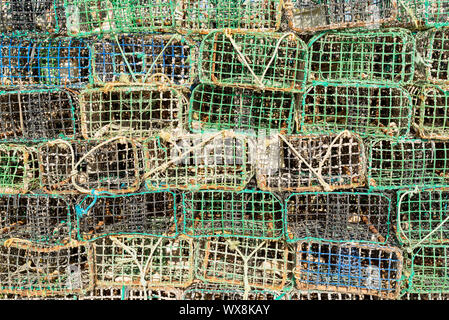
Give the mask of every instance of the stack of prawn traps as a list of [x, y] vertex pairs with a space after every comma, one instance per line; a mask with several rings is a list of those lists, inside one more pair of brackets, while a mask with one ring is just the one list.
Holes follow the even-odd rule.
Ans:
[[334, 300], [449, 299], [449, 0], [0, 0], [0, 299], [147, 299], [232, 300], [249, 299]]

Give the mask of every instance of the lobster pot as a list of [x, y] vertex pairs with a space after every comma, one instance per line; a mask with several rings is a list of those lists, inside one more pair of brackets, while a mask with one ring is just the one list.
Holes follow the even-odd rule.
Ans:
[[285, 300], [301, 300], [310, 301], [319, 300], [328, 301], [332, 300], [334, 301], [355, 300], [359, 301], [364, 300], [385, 300], [377, 296], [339, 292], [330, 292], [315, 290], [307, 290], [303, 291], [294, 289], [291, 292], [287, 293]]
[[201, 283], [199, 284], [193, 285], [184, 291], [182, 295], [182, 300], [199, 300], [201, 301], [216, 300], [220, 301], [225, 300], [275, 300], [280, 294], [279, 292], [264, 290], [250, 290], [246, 299], [244, 297], [244, 288], [236, 286], [227, 285], [209, 284], [205, 284]]
[[308, 86], [302, 99], [298, 125], [303, 133], [331, 133], [342, 130], [349, 130], [355, 132], [363, 137], [369, 137], [378, 136], [383, 137], [388, 136], [395, 137], [404, 136], [409, 134], [412, 109], [412, 100], [409, 93], [404, 89], [395, 85], [381, 85], [357, 83], [338, 83], [316, 82]]
[[127, 287], [97, 287], [93, 290], [85, 295], [81, 296], [79, 300], [180, 300], [180, 294], [179, 289], [174, 288], [156, 289], [139, 289]]
[[71, 96], [68, 91], [61, 89], [36, 89], [32, 90], [10, 91], [4, 91], [0, 93], [0, 141], [9, 142], [36, 142], [55, 139], [62, 137], [69, 139], [74, 137], [75, 133], [75, 114]]
[[81, 294], [92, 287], [93, 281], [91, 269], [92, 267], [92, 254], [90, 246], [86, 245], [74, 245], [50, 247], [46, 246], [31, 246], [27, 243], [17, 242], [9, 246], [4, 245], [0, 247], [0, 294], [16, 294], [20, 296], [30, 297], [41, 296], [39, 297], [68, 296], [75, 294]]
[[290, 28], [297, 32], [304, 33], [311, 33], [323, 30], [339, 29], [360, 27], [373, 28], [379, 28], [380, 25], [394, 20], [397, 13], [397, 4], [396, 0], [378, 0], [374, 1], [358, 0], [316, 0], [312, 1], [296, 0], [286, 0], [289, 5], [286, 9], [289, 17], [289, 24]]
[[174, 14], [174, 1], [170, 0], [163, 0], [159, 1], [149, 0], [131, 0], [111, 1], [89, 0], [64, 0], [68, 34], [71, 36], [88, 36], [98, 34], [110, 34], [140, 32], [158, 32], [169, 31], [175, 27]]
[[64, 10], [61, 2], [52, 0], [0, 0], [0, 33], [5, 34], [22, 33], [45, 34], [55, 34], [65, 29], [64, 22]]
[[126, 287], [147, 290], [151, 288], [182, 287], [187, 287], [193, 282], [193, 241], [183, 238], [173, 239], [133, 236], [116, 236], [111, 237], [102, 238], [94, 242], [95, 272], [95, 282], [97, 286], [114, 287]]
[[303, 88], [307, 79], [307, 62], [308, 56], [306, 44], [298, 37], [292, 33], [263, 33], [234, 31], [228, 30], [216, 31], [206, 36], [201, 43], [199, 55], [199, 75], [201, 83], [223, 86], [230, 86], [244, 88], [267, 89], [265, 90], [299, 91]]
[[57, 86], [80, 86], [88, 82], [89, 78], [90, 60], [90, 50], [86, 42], [81, 39], [62, 38], [42, 39], [38, 38], [0, 37], [0, 86], [34, 85]]
[[427, 293], [429, 294], [423, 293], [405, 293], [402, 297], [401, 295], [401, 300], [425, 300], [423, 301], [432, 300], [449, 300], [449, 294], [445, 293]]
[[309, 44], [309, 69], [311, 80], [328, 81], [352, 81], [406, 84], [413, 80], [415, 57], [415, 41], [411, 32], [405, 29], [388, 29], [384, 31], [334, 32], [322, 33], [311, 40]]
[[37, 174], [37, 166], [35, 150], [34, 149], [19, 145], [12, 145], [0, 144], [0, 194], [13, 194], [26, 193], [34, 188], [38, 179]]
[[424, 23], [426, 27], [442, 27], [449, 26], [449, 0], [414, 0], [415, 4], [414, 5], [415, 9], [413, 13], [418, 19], [424, 17]]
[[184, 29], [198, 33], [207, 33], [214, 30], [226, 28], [243, 30], [248, 31], [276, 31], [279, 27], [281, 23], [282, 1], [278, 0], [271, 0], [263, 1], [259, 0], [251, 1], [219, 0], [202, 0], [196, 1], [182, 0], [177, 3], [179, 13], [177, 23]]
[[371, 142], [370, 147], [368, 168], [368, 178], [371, 188], [376, 189], [395, 189], [430, 186], [430, 187], [447, 185], [449, 150], [449, 146], [447, 142], [443, 142], [424, 140], [408, 139], [406, 140], [393, 141], [387, 140], [379, 140]]
[[384, 298], [393, 299], [398, 296], [400, 288], [400, 280], [402, 273], [402, 253], [398, 248], [363, 245], [354, 243], [338, 244], [308, 241], [297, 243], [296, 264], [294, 271], [297, 288], [301, 290], [314, 290], [338, 292], [349, 294], [359, 294], [378, 296]]
[[276, 291], [283, 289], [287, 281], [288, 271], [291, 261], [287, 244], [283, 241], [264, 240], [245, 238], [233, 239], [216, 237], [199, 243], [196, 265], [197, 278], [207, 283], [211, 283], [231, 285], [243, 287], [247, 281], [248, 288]]
[[224, 131], [219, 133], [197, 134], [186, 134], [181, 137], [170, 136], [166, 134], [150, 138], [145, 143], [145, 171], [146, 185], [149, 190], [172, 189], [218, 189], [234, 191], [243, 190], [253, 175], [252, 165], [248, 141], [245, 137], [231, 132]]
[[99, 88], [89, 88], [82, 91], [79, 98], [80, 108], [81, 126], [82, 134], [85, 139], [105, 139], [114, 136], [131, 136], [137, 138], [148, 138], [151, 134], [162, 130], [166, 130], [170, 131], [181, 126], [182, 122], [183, 112], [187, 108], [183, 94], [178, 90], [172, 87], [166, 87], [162, 88], [155, 86], [127, 86], [125, 87], [115, 87], [109, 90], [107, 87]]
[[190, 99], [189, 116], [189, 127], [192, 132], [201, 132], [211, 130], [225, 130], [230, 129], [247, 133], [256, 133], [260, 131], [282, 131], [288, 133], [293, 133], [294, 120], [295, 99], [293, 94], [288, 92], [270, 91], [259, 91], [251, 89], [246, 89], [234, 87], [221, 87], [217, 86], [200, 84], [193, 91]]
[[239, 192], [235, 192], [208, 190], [196, 192], [187, 192], [183, 194], [184, 226], [184, 234], [194, 237], [208, 237], [216, 235], [222, 235], [222, 237], [247, 237], [265, 239], [278, 239], [282, 237], [284, 228], [283, 205], [281, 201], [273, 194], [265, 192], [247, 190]]
[[140, 146], [133, 140], [120, 137], [101, 142], [93, 140], [89, 141], [80, 141], [76, 140], [70, 143], [58, 140], [42, 144], [38, 147], [40, 184], [46, 193], [72, 193], [76, 192], [89, 193], [94, 189], [98, 191], [105, 191], [116, 194], [123, 194], [137, 191], [140, 187], [142, 172], [143, 174], [142, 154]]
[[13, 238], [23, 239], [28, 241], [52, 244], [61, 244], [69, 241], [70, 237], [71, 226], [70, 207], [68, 202], [63, 197], [43, 195], [23, 195], [0, 195], [0, 240], [7, 240]]
[[90, 240], [112, 234], [135, 234], [170, 237], [174, 237], [178, 234], [177, 225], [177, 211], [176, 196], [173, 192], [167, 191], [162, 191], [158, 192], [145, 192], [136, 194], [112, 196], [107, 195], [91, 196], [87, 196], [86, 203], [94, 203], [93, 207], [85, 214], [78, 214], [78, 231], [82, 240]]
[[259, 188], [265, 191], [288, 191], [292, 192], [315, 191], [355, 188], [365, 185], [365, 157], [363, 143], [359, 137], [348, 132], [344, 132], [337, 135], [293, 135], [285, 136], [275, 135], [267, 137], [260, 136], [258, 146], [256, 175]]
[[289, 196], [286, 201], [286, 209], [287, 233], [289, 241], [295, 241], [309, 239], [333, 241], [362, 241], [379, 243], [384, 243], [389, 235], [390, 199], [382, 194], [359, 192], [316, 192], [314, 193], [295, 193]]
[[93, 62], [92, 75], [94, 83], [99, 84], [123, 82], [146, 82], [153, 74], [163, 74], [167, 76], [173, 84], [187, 86], [192, 84], [194, 75], [193, 60], [193, 56], [196, 55], [194, 48], [185, 38], [177, 34], [169, 35], [154, 35], [136, 34], [134, 35], [121, 36], [116, 39], [96, 39], [91, 45], [94, 57]]

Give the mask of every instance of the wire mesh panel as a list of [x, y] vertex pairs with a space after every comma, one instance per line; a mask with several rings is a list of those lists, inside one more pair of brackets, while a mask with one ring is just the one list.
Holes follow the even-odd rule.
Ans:
[[363, 144], [359, 137], [348, 132], [343, 132], [337, 135], [291, 135], [287, 136], [277, 135], [266, 137], [260, 136], [258, 146], [256, 175], [259, 188], [266, 191], [289, 191], [293, 192], [312, 191], [330, 191], [338, 189], [356, 188], [365, 184], [365, 157]]
[[289, 196], [286, 201], [286, 224], [288, 240], [293, 241], [311, 239], [333, 241], [349, 241], [385, 243], [389, 235], [390, 199], [382, 194], [359, 192], [315, 192], [313, 193], [295, 193]]
[[[197, 277], [202, 280], [208, 283], [213, 283], [240, 286], [244, 286], [248, 290], [252, 288], [256, 289], [273, 290], [281, 290], [284, 286], [287, 280], [289, 261], [289, 252], [287, 244], [283, 241], [276, 241], [241, 238], [234, 239], [217, 237], [199, 243], [196, 265]], [[246, 299], [246, 293], [243, 298]]]
[[131, 288], [124, 286], [121, 287], [97, 287], [93, 290], [84, 295], [79, 297], [81, 301], [82, 300], [180, 300], [181, 292], [175, 288], [153, 289], [150, 288], [145, 290], [141, 289]]
[[[417, 51], [417, 70], [418, 72], [416, 78], [435, 83], [449, 83], [449, 32], [444, 28], [442, 29], [433, 29], [422, 32], [418, 32], [416, 37]], [[449, 0], [448, 2], [448, 20], [449, 18]]]
[[302, 100], [299, 119], [301, 132], [310, 133], [326, 133], [344, 130], [351, 130], [363, 136], [390, 136], [395, 137], [404, 136], [409, 134], [412, 109], [412, 100], [409, 93], [404, 89], [395, 85], [379, 85], [355, 83], [337, 83], [315, 82], [307, 88]]
[[328, 301], [333, 300], [337, 301], [350, 300], [385, 300], [377, 296], [361, 294], [357, 294], [338, 292], [330, 292], [315, 290], [307, 290], [303, 291], [295, 289], [288, 293], [287, 294], [285, 300], [319, 300]]
[[95, 34], [114, 33], [119, 33], [169, 31], [175, 27], [174, 15], [174, 1], [170, 0], [163, 0], [159, 1], [149, 0], [64, 0], [67, 23], [67, 29], [70, 36], [87, 36]]
[[183, 194], [184, 228], [184, 234], [195, 237], [207, 237], [217, 235], [224, 237], [246, 237], [266, 239], [278, 239], [282, 237], [284, 232], [283, 215], [283, 204], [276, 196], [270, 193], [250, 190], [245, 190], [241, 192], [211, 191], [188, 192]]
[[28, 241], [52, 244], [59, 244], [66, 243], [70, 240], [71, 226], [70, 206], [68, 202], [61, 197], [44, 195], [23, 195], [0, 195], [0, 240], [7, 240], [13, 238], [23, 239]]
[[449, 25], [449, 0], [417, 0], [419, 5], [417, 8], [421, 11], [416, 12], [418, 16], [424, 15], [425, 19], [425, 25], [435, 27], [444, 27]]
[[280, 295], [278, 292], [265, 290], [250, 290], [246, 299], [244, 299], [244, 288], [236, 286], [226, 285], [211, 284], [207, 284], [199, 283], [201, 284], [194, 285], [185, 290], [182, 295], [182, 300], [251, 300], [274, 300]]
[[396, 248], [355, 244], [335, 244], [324, 242], [310, 242], [299, 242], [297, 247], [296, 264], [294, 271], [297, 287], [301, 290], [317, 290], [370, 295], [386, 298], [397, 298], [400, 288], [399, 283], [402, 273], [402, 255], [400, 250]]
[[114, 196], [105, 195], [93, 196], [89, 196], [85, 199], [89, 206], [89, 210], [78, 210], [77, 218], [79, 235], [82, 240], [93, 240], [106, 235], [123, 234], [136, 234], [156, 236], [173, 237], [178, 234], [177, 223], [177, 211], [176, 196], [173, 192], [167, 191], [159, 191], [154, 192], [146, 192], [134, 194]]
[[172, 87], [144, 86], [146, 87], [134, 86], [107, 88], [109, 87], [98, 88], [89, 88], [82, 91], [79, 97], [81, 124], [81, 129], [85, 139], [104, 139], [113, 136], [131, 136], [137, 138], [148, 137], [158, 131], [175, 129], [182, 126], [183, 113], [187, 106], [182, 92]]
[[0, 144], [0, 194], [12, 194], [25, 193], [34, 187], [37, 181], [37, 166], [36, 159], [37, 157], [33, 149], [18, 145], [12, 145]]
[[254, 33], [225, 29], [227, 30], [212, 32], [203, 39], [200, 48], [198, 64], [200, 81], [206, 84], [213, 84], [223, 86], [235, 86], [245, 88], [251, 88], [271, 90], [282, 90], [287, 91], [300, 90], [304, 87], [307, 77], [307, 62], [308, 56], [306, 44], [293, 33]]
[[248, 142], [243, 136], [227, 131], [221, 131], [216, 133], [200, 134], [186, 134], [178, 137], [165, 134], [153, 137], [147, 140], [144, 145], [145, 153], [145, 176], [147, 189], [156, 190], [171, 188], [184, 189], [217, 189], [238, 191], [243, 190], [253, 175], [253, 171]]
[[157, 74], [164, 74], [170, 79], [172, 83], [179, 85], [190, 85], [193, 81], [194, 73], [193, 58], [196, 54], [194, 47], [187, 39], [177, 34], [169, 35], [157, 35], [135, 34], [112, 39], [101, 39], [94, 41], [91, 45], [94, 53], [92, 78], [94, 83], [101, 84], [115, 82], [145, 82], [150, 79], [150, 76]]
[[411, 139], [397, 141], [383, 140], [372, 141], [370, 145], [368, 171], [368, 179], [371, 188], [380, 189], [396, 189], [420, 186], [424, 186], [447, 185], [448, 173], [449, 146], [447, 142], [443, 142]]
[[172, 239], [150, 237], [132, 236], [118, 236], [102, 238], [94, 242], [95, 262], [95, 271], [96, 285], [103, 286], [126, 286], [130, 288], [146, 289], [151, 288], [180, 287], [187, 287], [193, 282], [193, 241], [184, 238]]
[[249, 1], [233, 0], [202, 0], [198, 1], [184, 0], [178, 1], [177, 16], [179, 25], [188, 30], [201, 33], [207, 33], [213, 30], [225, 28], [238, 29], [244, 29], [248, 31], [276, 31], [279, 27], [281, 22], [282, 4], [282, 0], [270, 0], [266, 1], [256, 0]]
[[309, 44], [309, 70], [311, 79], [323, 81], [335, 80], [340, 81], [364, 81], [386, 83], [406, 84], [413, 80], [415, 57], [415, 41], [411, 32], [405, 29], [389, 29], [391, 30], [379, 31], [337, 32], [329, 32], [320, 34], [312, 39]]
[[297, 32], [314, 32], [322, 30], [339, 29], [358, 27], [376, 28], [382, 24], [394, 20], [397, 14], [397, 0], [301, 0], [288, 0], [289, 5], [286, 9], [290, 18], [290, 28]]
[[276, 130], [288, 133], [292, 133], [294, 124], [293, 117], [294, 117], [295, 99], [293, 93], [274, 91], [261, 91], [232, 87], [223, 87], [201, 84], [193, 90], [190, 101], [189, 114], [189, 128], [194, 132], [199, 132], [211, 130], [223, 130], [230, 129], [247, 132], [258, 131], [267, 131]]
[[401, 296], [401, 300], [421, 300], [425, 301], [430, 300], [449, 300], [449, 294], [445, 293], [427, 293], [429, 294], [423, 293], [405, 293], [405, 294]]
[[8, 91], [0, 92], [0, 141], [9, 142], [36, 142], [60, 138], [71, 139], [75, 134], [75, 112], [71, 97], [68, 91], [61, 89], [36, 89], [34, 90]]
[[47, 39], [33, 38], [9, 37], [0, 37], [0, 85], [4, 86], [17, 85], [35, 85], [37, 84], [49, 86], [81, 85], [88, 82], [89, 78], [90, 62], [91, 52], [86, 42], [82, 39], [60, 38]]
[[0, 294], [16, 294], [27, 297], [40, 296], [42, 297], [58, 295], [64, 296], [76, 293], [82, 293], [92, 287], [93, 283], [93, 279], [91, 270], [92, 266], [91, 247], [84, 245], [74, 245], [50, 247], [46, 246], [31, 246], [27, 243], [17, 242], [10, 245], [0, 247]]

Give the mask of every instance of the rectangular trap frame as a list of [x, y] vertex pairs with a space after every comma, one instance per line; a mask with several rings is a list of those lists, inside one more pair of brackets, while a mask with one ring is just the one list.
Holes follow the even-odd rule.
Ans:
[[363, 294], [377, 296], [390, 299], [394, 299], [398, 296], [400, 288], [400, 281], [402, 274], [402, 253], [398, 248], [377, 246], [354, 243], [339, 243], [304, 241], [297, 244], [295, 275], [297, 289], [304, 290], [315, 290], [337, 292], [352, 294]]
[[[185, 290], [182, 294], [182, 300], [190, 300], [207, 301], [211, 300], [222, 301], [233, 301], [244, 300], [245, 293], [244, 292], [244, 288], [236, 286], [203, 283], [199, 283], [193, 285]], [[246, 299], [255, 301], [258, 300], [274, 300], [281, 295], [279, 292], [266, 290], [250, 290]]]
[[339, 292], [330, 292], [315, 290], [307, 290], [303, 291], [294, 289], [288, 292], [286, 296], [283, 300], [292, 300], [297, 301], [295, 300], [310, 301], [332, 301], [330, 300], [336, 301], [355, 300], [359, 301], [364, 300], [388, 300], [379, 297], [370, 295], [362, 294], [358, 294]]
[[100, 34], [119, 33], [150, 32], [165, 32], [170, 31], [175, 28], [174, 9], [174, 1], [170, 0], [155, 1], [153, 0], [64, 0], [68, 34], [71, 36], [88, 36]]
[[184, 192], [182, 205], [184, 216], [184, 234], [196, 238], [218, 236], [225, 237], [247, 237], [255, 239], [280, 239], [284, 234], [283, 202], [275, 195], [267, 192], [248, 190], [237, 192], [233, 192], [214, 190], [206, 190], [195, 192]]
[[164, 191], [145, 192], [123, 195], [104, 195], [94, 196], [90, 195], [85, 198], [86, 204], [90, 206], [88, 211], [84, 214], [77, 214], [77, 229], [80, 240], [85, 241], [93, 241], [104, 236], [125, 234], [126, 235], [143, 235], [175, 238], [178, 234], [178, 202], [176, 194], [168, 190]]
[[189, 286], [192, 282], [194, 278], [194, 260], [193, 240], [182, 237], [176, 239], [136, 236], [114, 236], [101, 238], [94, 242], [95, 276], [95, 284], [98, 286], [115, 286], [142, 289], [160, 289], [176, 287], [177, 288], [184, 288]]
[[416, 3], [413, 14], [419, 19], [423, 19], [425, 27], [444, 27], [449, 26], [449, 0], [415, 0]]
[[188, 124], [191, 131], [196, 133], [211, 130], [226, 130], [230, 129], [246, 133], [252, 134], [259, 131], [272, 131], [277, 130], [286, 133], [292, 133], [294, 124], [294, 115], [296, 99], [293, 93], [288, 92], [270, 91], [266, 90], [260, 91], [249, 89], [233, 87], [224, 87], [200, 84], [192, 92], [190, 100]]
[[86, 294], [79, 296], [79, 300], [180, 300], [181, 294], [180, 289], [174, 288], [155, 289], [149, 288], [146, 290], [134, 288], [125, 287], [96, 287], [91, 291]]
[[308, 54], [306, 44], [293, 33], [255, 33], [227, 29], [210, 33], [204, 38], [200, 46], [198, 64], [200, 81], [205, 84], [267, 90], [290, 91], [300, 91], [305, 85], [307, 78], [307, 66]]
[[86, 41], [82, 39], [75, 39], [63, 37], [44, 39], [36, 37], [0, 37], [0, 85], [4, 87], [16, 85], [75, 86], [81, 86], [88, 83], [90, 70], [91, 51]]
[[[292, 257], [290, 255], [289, 249], [285, 241], [279, 240], [266, 240], [246, 238], [224, 238], [217, 237], [206, 240], [201, 240], [198, 244], [196, 256], [196, 272], [197, 278], [207, 283], [211, 283], [244, 287], [249, 294], [248, 290], [253, 289], [271, 290], [275, 291], [283, 289], [286, 284]], [[248, 294], [244, 294], [245, 300]]]
[[286, 11], [289, 18], [289, 25], [292, 30], [299, 33], [311, 33], [324, 30], [352, 28], [360, 27], [371, 28], [377, 28], [381, 25], [392, 21], [396, 18], [397, 12], [397, 0], [297, 0], [287, 0]]
[[144, 178], [146, 182], [146, 187], [150, 190], [170, 189], [172, 188], [185, 190], [214, 189], [236, 191], [243, 190], [253, 175], [253, 166], [248, 139], [241, 135], [228, 131], [222, 131], [203, 134], [184, 134], [180, 136], [175, 136], [165, 133], [152, 137], [144, 142], [145, 162], [145, 171]]
[[74, 294], [81, 294], [92, 287], [93, 283], [92, 262], [92, 251], [89, 245], [80, 244], [78, 245], [57, 246], [29, 245], [29, 243], [21, 241], [15, 241], [8, 245], [4, 245], [0, 247], [0, 294], [15, 294], [27, 297], [33, 297], [70, 296]]
[[163, 74], [168, 77], [172, 84], [189, 87], [193, 82], [196, 73], [194, 59], [197, 54], [195, 47], [190, 40], [177, 34], [147, 35], [149, 34], [133, 34], [110, 39], [95, 40], [91, 44], [93, 54], [91, 82], [95, 84], [141, 82], [146, 82], [150, 80], [150, 76], [157, 74]]
[[351, 82], [315, 82], [307, 87], [303, 96], [297, 122], [302, 133], [331, 133], [346, 130], [354, 131], [363, 137], [383, 137], [387, 136], [396, 137], [405, 136], [409, 133], [412, 113], [412, 98], [406, 90], [397, 85], [390, 85], [370, 84]]
[[376, 243], [386, 243], [389, 236], [391, 201], [387, 196], [379, 193], [361, 192], [317, 192], [293, 193], [286, 199], [285, 210], [285, 218], [287, 241], [295, 242], [299, 240], [323, 240], [331, 242], [345, 242], [350, 241]]
[[258, 142], [256, 174], [258, 187], [265, 191], [295, 192], [312, 191], [331, 191], [337, 189], [348, 189], [360, 187], [365, 185], [365, 179], [366, 163], [363, 142], [359, 136], [343, 130], [340, 134], [328, 135], [284, 135], [260, 136]]
[[309, 76], [312, 80], [327, 81], [355, 81], [386, 84], [391, 83], [402, 85], [410, 83], [413, 79], [415, 68], [415, 39], [410, 31], [403, 29], [387, 29], [382, 31], [376, 30], [330, 32], [322, 33], [314, 37], [308, 44], [309, 52]]

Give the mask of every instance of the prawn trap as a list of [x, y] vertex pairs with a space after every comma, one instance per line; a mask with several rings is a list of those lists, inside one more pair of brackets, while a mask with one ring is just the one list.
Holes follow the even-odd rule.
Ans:
[[43, 195], [23, 195], [0, 195], [0, 240], [7, 240], [12, 238], [25, 240], [39, 243], [58, 244], [66, 243], [70, 240], [71, 226], [70, 204], [62, 197]]
[[373, 141], [370, 146], [368, 170], [368, 180], [371, 188], [378, 189], [395, 189], [430, 186], [428, 187], [448, 185], [448, 174], [449, 144], [445, 142], [431, 141], [412, 139], [395, 141], [383, 140]]
[[385, 243], [389, 235], [389, 224], [391, 200], [382, 194], [359, 192], [316, 192], [314, 193], [295, 193], [289, 196], [286, 201], [286, 226], [288, 241], [294, 241], [310, 239], [342, 242], [347, 241]]
[[167, 191], [146, 192], [134, 194], [113, 196], [107, 195], [89, 195], [82, 201], [90, 205], [84, 210], [81, 202], [77, 207], [77, 212], [78, 230], [81, 240], [94, 240], [98, 238], [110, 235], [127, 234], [134, 234], [169, 237], [174, 237], [178, 234], [177, 223], [177, 213], [176, 196], [173, 192]]
[[296, 265], [294, 272], [297, 288], [301, 290], [314, 290], [338, 292], [353, 294], [361, 294], [377, 296], [392, 299], [396, 298], [399, 294], [403, 263], [401, 251], [397, 248], [354, 244], [335, 244], [324, 242], [309, 242], [298, 242], [296, 257]]
[[169, 31], [175, 27], [174, 12], [174, 1], [170, 0], [163, 0], [159, 1], [149, 0], [123, 0], [119, 1], [115, 0], [64, 0], [68, 34], [71, 36], [87, 36], [99, 34], [145, 32], [165, 32]]
[[326, 81], [357, 81], [366, 82], [406, 84], [413, 80], [415, 68], [415, 40], [411, 32], [405, 29], [388, 29], [384, 31], [336, 32], [322, 33], [311, 40], [309, 44], [309, 68], [310, 76], [313, 80]]
[[333, 301], [356, 300], [384, 300], [376, 296], [360, 294], [356, 294], [339, 292], [330, 292], [315, 290], [307, 290], [303, 291], [294, 289], [287, 294], [286, 300], [301, 300], [312, 301], [316, 300], [321, 301], [321, 300], [326, 301], [335, 300]]
[[274, 291], [283, 289], [287, 281], [288, 271], [291, 261], [287, 244], [283, 241], [278, 241], [262, 240], [246, 238], [238, 238], [234, 239], [217, 237], [199, 243], [196, 266], [197, 277], [207, 283], [223, 284], [244, 287], [245, 291], [244, 298], [246, 301], [249, 289], [275, 290]]
[[98, 239], [94, 244], [95, 272], [96, 285], [108, 287], [126, 287], [146, 290], [150, 288], [185, 287], [189, 286], [193, 280], [193, 241], [185, 238], [172, 239], [136, 236], [115, 236]]
[[[449, 32], [444, 28], [442, 29], [433, 29], [422, 32], [418, 32], [416, 37], [417, 51], [417, 78], [424, 80], [427, 82], [443, 84], [449, 84]], [[448, 20], [449, 18], [449, 0], [448, 3]]]
[[295, 32], [306, 33], [310, 33], [323, 30], [353, 28], [358, 27], [375, 28], [379, 28], [381, 24], [393, 21], [396, 17], [397, 13], [397, 4], [396, 0], [313, 0], [287, 0], [286, 10], [289, 17], [289, 25]]
[[152, 75], [161, 74], [167, 76], [171, 83], [178, 85], [189, 86], [193, 83], [194, 73], [193, 58], [196, 54], [194, 46], [189, 43], [186, 38], [176, 34], [170, 35], [153, 35], [138, 34], [134, 35], [120, 36], [120, 38], [104, 39], [94, 41], [91, 45], [94, 57], [93, 62], [92, 78], [95, 84], [141, 82], [146, 83]]
[[51, 247], [45, 246], [32, 246], [25, 242], [20, 241], [8, 246], [4, 245], [0, 247], [0, 294], [16, 294], [21, 296], [32, 297], [40, 296], [40, 297], [63, 296], [77, 294], [81, 294], [92, 287], [93, 283], [92, 270], [92, 254], [90, 246], [80, 245], [56, 246]]
[[61, 89], [37, 89], [33, 90], [9, 91], [0, 92], [0, 141], [7, 142], [37, 142], [61, 138], [70, 139], [74, 137], [75, 133], [75, 113], [72, 99], [68, 91]]
[[130, 136], [136, 138], [147, 138], [158, 131], [165, 130], [170, 131], [182, 127], [183, 113], [187, 108], [186, 99], [180, 90], [170, 87], [148, 86], [125, 86], [127, 87], [99, 88], [89, 88], [82, 91], [79, 97], [81, 125], [82, 134], [85, 139], [105, 139], [115, 136]]
[[141, 289], [131, 288], [124, 286], [120, 287], [97, 287], [93, 290], [87, 294], [78, 298], [81, 300], [180, 300], [181, 293], [179, 289], [174, 288], [156, 289], [152, 289], [150, 288], [145, 290]]
[[[201, 283], [199, 284], [193, 285], [184, 291], [182, 295], [182, 300], [198, 300], [202, 301], [215, 300], [221, 301], [222, 300], [244, 300], [245, 293], [244, 288], [236, 286], [226, 285], [225, 286], [216, 284], [205, 284]], [[274, 291], [262, 290], [250, 290], [245, 300], [274, 300], [281, 294]]]
[[217, 189], [237, 191], [243, 190], [253, 175], [253, 168], [249, 142], [242, 136], [226, 131], [208, 133], [206, 134], [187, 134], [177, 137], [164, 134], [150, 138], [144, 144], [146, 168], [145, 176], [148, 190], [173, 189], [187, 189], [191, 190], [208, 189]]
[[288, 92], [270, 91], [259, 91], [234, 87], [223, 87], [199, 84], [193, 91], [190, 99], [189, 116], [189, 128], [194, 132], [200, 132], [212, 130], [224, 130], [231, 129], [244, 132], [275, 131], [275, 130], [289, 133], [293, 132], [294, 121], [295, 99], [293, 94]]
[[227, 0], [204, 0], [200, 1], [182, 0], [178, 2], [179, 19], [179, 23], [182, 28], [197, 33], [207, 33], [214, 30], [226, 28], [250, 31], [275, 31], [280, 27], [282, 10], [282, 0], [255, 1]]
[[57, 140], [42, 144], [38, 147], [40, 185], [47, 193], [75, 193], [79, 192], [90, 194], [93, 189], [100, 192], [105, 191], [116, 194], [135, 192], [139, 189], [143, 172], [142, 155], [140, 145], [133, 140], [120, 137], [101, 142], [97, 141], [74, 141], [70, 143], [62, 140]]
[[424, 16], [424, 20], [425, 26], [430, 27], [442, 27], [449, 26], [449, 0], [414, 0], [418, 3], [415, 5], [416, 9], [416, 16], [420, 17]]
[[259, 137], [256, 175], [259, 188], [265, 191], [288, 191], [292, 192], [313, 191], [331, 191], [337, 189], [357, 188], [365, 185], [365, 158], [363, 142], [359, 137], [349, 132], [345, 131], [337, 135], [290, 135], [286, 136], [280, 135], [275, 135], [267, 137]]
[[91, 54], [87, 43], [83, 39], [60, 38], [49, 39], [9, 37], [0, 37], [0, 86], [34, 85], [57, 86], [80, 86], [88, 83], [89, 79], [90, 63]]
[[407, 135], [410, 130], [412, 107], [412, 100], [409, 93], [401, 87], [394, 85], [380, 85], [357, 83], [337, 83], [315, 82], [307, 88], [302, 100], [299, 120], [300, 132], [311, 133], [330, 133], [343, 130], [354, 131], [363, 137], [374, 136], [390, 136], [395, 138]]
[[184, 234], [194, 237], [208, 237], [218, 235], [225, 237], [246, 237], [264, 239], [278, 239], [282, 237], [284, 232], [283, 215], [283, 204], [274, 194], [258, 191], [247, 190], [239, 192], [215, 191], [210, 191], [205, 191], [193, 192], [183, 193], [184, 226]]
[[212, 32], [203, 39], [200, 47], [198, 64], [200, 81], [205, 84], [212, 84], [220, 86], [230, 86], [244, 88], [252, 88], [265, 90], [298, 91], [304, 87], [307, 79], [307, 64], [308, 56], [306, 44], [298, 37], [292, 33], [254, 33], [225, 29], [225, 30]]

